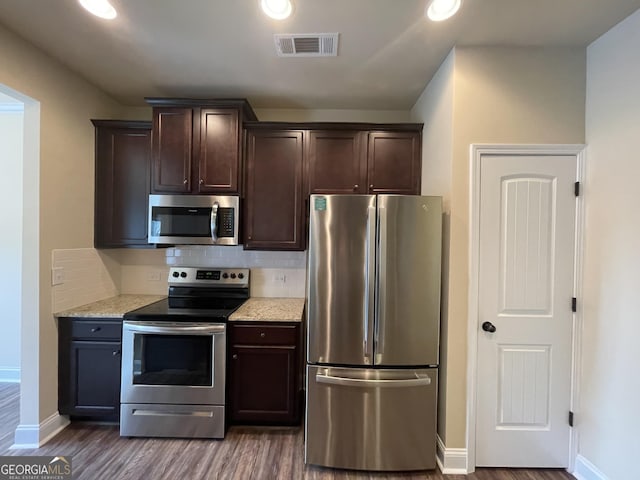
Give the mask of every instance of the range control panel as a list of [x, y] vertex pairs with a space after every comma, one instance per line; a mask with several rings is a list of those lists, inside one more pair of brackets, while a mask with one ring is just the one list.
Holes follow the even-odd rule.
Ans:
[[169, 272], [168, 285], [177, 286], [193, 285], [200, 286], [248, 286], [249, 282], [250, 270], [243, 268], [218, 268], [184, 267], [171, 267]]

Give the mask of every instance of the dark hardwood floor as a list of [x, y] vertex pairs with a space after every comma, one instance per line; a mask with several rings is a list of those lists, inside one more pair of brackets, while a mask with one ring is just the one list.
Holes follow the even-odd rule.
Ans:
[[266, 428], [232, 427], [223, 441], [162, 439], [120, 438], [117, 426], [74, 423], [38, 450], [7, 450], [12, 443], [19, 410], [17, 385], [0, 384], [0, 455], [49, 455], [72, 456], [74, 478], [91, 480], [148, 479], [153, 480], [172, 479], [269, 480], [286, 479], [299, 480], [368, 479], [479, 480], [565, 480], [574, 478], [562, 470], [482, 469], [470, 475], [442, 475], [439, 471], [416, 473], [367, 473], [326, 469], [305, 466], [303, 460], [303, 434], [300, 428]]
[[17, 383], [0, 383], [0, 456], [14, 443], [14, 432], [19, 423], [19, 401], [20, 385]]

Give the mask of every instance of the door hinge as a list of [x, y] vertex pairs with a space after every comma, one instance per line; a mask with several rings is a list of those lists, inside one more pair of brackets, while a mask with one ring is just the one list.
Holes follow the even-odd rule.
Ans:
[[577, 298], [575, 297], [573, 297], [571, 303], [571, 307], [573, 313], [577, 312]]
[[574, 185], [574, 193], [577, 198], [580, 194], [580, 182], [575, 182]]
[[571, 411], [569, 411], [568, 420], [569, 426], [572, 427], [574, 426], [574, 413]]

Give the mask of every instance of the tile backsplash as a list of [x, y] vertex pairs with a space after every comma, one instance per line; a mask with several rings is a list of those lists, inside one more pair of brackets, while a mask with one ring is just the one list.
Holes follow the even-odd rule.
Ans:
[[258, 297], [290, 297], [303, 298], [305, 294], [306, 268], [306, 252], [248, 251], [241, 247], [217, 246], [178, 246], [166, 250], [166, 263], [170, 266], [237, 267], [251, 268], [251, 296]]
[[166, 295], [169, 267], [174, 266], [217, 267], [239, 267], [251, 269], [251, 295], [255, 297], [286, 297], [305, 298], [306, 252], [286, 252], [246, 251], [242, 247], [216, 246], [178, 246], [162, 250], [139, 250], [101, 251], [91, 248], [53, 250], [52, 255], [52, 266], [59, 275], [58, 279], [61, 283], [52, 287], [52, 308], [55, 313], [120, 294], [143, 294]]
[[[52, 251], [52, 283], [61, 282], [52, 287], [52, 309], [54, 313], [118, 295], [120, 289], [121, 268], [119, 263], [98, 251], [92, 248], [81, 248], [79, 249], [57, 249]], [[58, 276], [54, 282], [54, 276]]]
[[269, 269], [252, 268], [250, 284], [251, 292], [251, 297], [275, 297], [298, 298], [304, 298], [306, 291], [306, 269], [296, 269], [292, 268], [284, 269]]
[[253, 251], [244, 250], [242, 246], [177, 246], [166, 250], [166, 263], [170, 266], [202, 266], [256, 268], [306, 268], [306, 252]]

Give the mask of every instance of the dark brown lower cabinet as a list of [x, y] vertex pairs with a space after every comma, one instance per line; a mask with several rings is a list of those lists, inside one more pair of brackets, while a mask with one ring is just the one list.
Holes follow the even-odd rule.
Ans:
[[299, 323], [242, 323], [229, 324], [230, 340], [228, 377], [230, 422], [234, 424], [295, 425], [300, 423], [302, 393], [301, 370], [301, 332]]
[[103, 319], [59, 318], [59, 332], [58, 407], [60, 414], [82, 417], [93, 417], [109, 420], [115, 420], [119, 417], [120, 403], [121, 335], [121, 319]]

